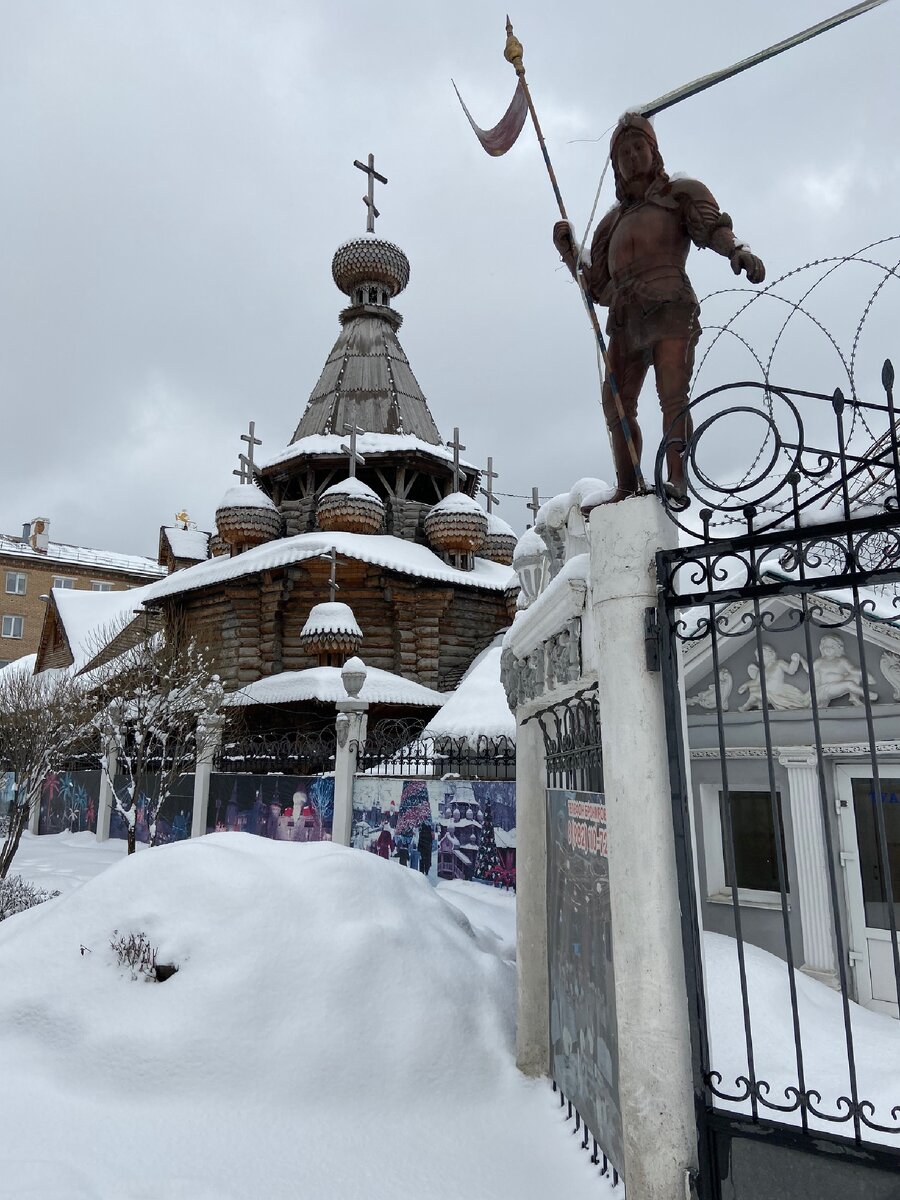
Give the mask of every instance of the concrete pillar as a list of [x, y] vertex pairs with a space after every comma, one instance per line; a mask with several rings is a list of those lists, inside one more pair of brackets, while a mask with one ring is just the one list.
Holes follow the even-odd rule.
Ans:
[[96, 840], [101, 842], [109, 840], [111, 812], [115, 802], [112, 785], [110, 781], [115, 779], [116, 771], [116, 750], [111, 744], [105, 751], [108, 764], [108, 770], [101, 770], [97, 817]]
[[816, 754], [811, 748], [800, 747], [781, 750], [778, 761], [787, 771], [790, 809], [793, 829], [799, 903], [802, 929], [805, 972], [833, 986], [837, 986], [834, 940], [834, 923], [828, 883], [828, 870]]
[[591, 518], [591, 599], [599, 656], [599, 693], [607, 819], [618, 1037], [620, 1102], [624, 1141], [624, 1170], [629, 1200], [669, 1200], [686, 1195], [686, 1172], [696, 1168], [697, 1145], [684, 961], [673, 830], [666, 732], [667, 719], [681, 722], [681, 713], [665, 713], [661, 674], [646, 669], [644, 610], [657, 604], [654, 553], [677, 542], [677, 532], [655, 497], [649, 495], [594, 509]]
[[207, 822], [210, 778], [216, 753], [221, 741], [222, 719], [220, 715], [212, 715], [205, 719], [204, 727], [198, 738], [198, 751], [195, 766], [191, 835], [192, 838], [205, 835], [207, 831]]
[[37, 835], [39, 831], [40, 809], [40, 792], [38, 796], [29, 808], [27, 829], [30, 834]]
[[359, 745], [365, 740], [368, 702], [349, 698], [337, 703], [336, 729], [337, 733], [335, 765], [335, 779], [332, 840], [348, 847], [351, 843], [353, 820], [353, 786], [357, 765]]
[[518, 979], [517, 1010], [517, 1065], [526, 1075], [545, 1076], [550, 1068], [549, 1037], [549, 989], [547, 888], [546, 754], [540, 720], [523, 721], [521, 711], [517, 718], [516, 753], [516, 825], [517, 957]]

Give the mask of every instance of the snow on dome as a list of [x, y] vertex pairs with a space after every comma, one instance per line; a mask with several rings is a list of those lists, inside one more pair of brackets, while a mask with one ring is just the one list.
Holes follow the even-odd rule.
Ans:
[[507, 535], [517, 539], [515, 532], [509, 524], [492, 512], [487, 515], [487, 529], [488, 535]]
[[514, 552], [513, 561], [514, 566], [518, 561], [547, 553], [546, 552], [546, 545], [538, 533], [533, 528], [525, 531], [518, 541]]
[[471, 663], [457, 688], [446, 701], [442, 709], [429, 723], [424, 732], [435, 737], [465, 738], [474, 748], [480, 735], [495, 739], [505, 737], [514, 742], [516, 732], [515, 719], [510, 709], [500, 675], [500, 662], [502, 647], [502, 634]]
[[376, 502], [383, 507], [383, 502], [376, 492], [371, 487], [355, 477], [349, 477], [323, 490], [321, 496], [324, 498], [332, 495], [339, 496], [345, 495], [365, 498]]
[[480, 505], [471, 497], [458, 491], [447, 496], [433, 506], [430, 513], [456, 513], [465, 514], [476, 513], [480, 516], [487, 517]]
[[277, 508], [271, 499], [253, 483], [236, 484], [229, 488], [221, 499], [217, 507], [217, 511], [228, 508], [241, 507], [254, 507], [267, 509], [277, 512]]
[[323, 634], [345, 634], [362, 639], [363, 634], [349, 605], [342, 602], [323, 602], [313, 606], [301, 632], [301, 637], [306, 637]]

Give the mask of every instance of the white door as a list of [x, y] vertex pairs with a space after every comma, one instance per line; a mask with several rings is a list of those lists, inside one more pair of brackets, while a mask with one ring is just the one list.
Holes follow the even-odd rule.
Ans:
[[[898, 1016], [898, 997], [894, 950], [891, 939], [889, 900], [892, 890], [895, 928], [900, 930], [900, 764], [886, 764], [880, 770], [880, 797], [876, 795], [872, 770], [867, 766], [844, 765], [836, 768], [836, 781], [840, 812], [842, 853], [850, 928], [850, 960], [853, 967], [859, 1003]], [[883, 819], [884, 837], [882, 842], [879, 831], [879, 812]]]

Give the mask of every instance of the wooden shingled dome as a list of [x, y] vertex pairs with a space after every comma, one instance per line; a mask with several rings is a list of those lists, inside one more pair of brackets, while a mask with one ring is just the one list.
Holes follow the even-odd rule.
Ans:
[[349, 657], [356, 654], [362, 643], [363, 635], [350, 606], [341, 602], [332, 601], [317, 604], [313, 606], [300, 634], [300, 642], [304, 649], [318, 657], [320, 665], [340, 665]]
[[230, 545], [232, 554], [237, 553], [281, 536], [281, 516], [274, 504], [254, 483], [242, 483], [228, 489], [216, 509], [216, 522], [218, 535]]
[[385, 513], [384, 503], [373, 489], [356, 478], [348, 478], [325, 490], [319, 499], [316, 510], [317, 522], [321, 530], [366, 534], [378, 533], [382, 527]]
[[481, 548], [487, 533], [487, 515], [472, 498], [460, 492], [455, 492], [443, 499], [430, 510], [424, 521], [426, 537], [433, 548], [441, 552], [455, 554], [473, 553]]

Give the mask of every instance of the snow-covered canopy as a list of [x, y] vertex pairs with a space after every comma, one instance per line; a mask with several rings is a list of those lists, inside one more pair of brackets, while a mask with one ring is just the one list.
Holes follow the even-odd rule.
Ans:
[[310, 636], [316, 634], [348, 634], [362, 639], [363, 634], [349, 605], [341, 602], [322, 602], [313, 606], [304, 625], [301, 636]]
[[229, 488], [222, 497], [217, 507], [217, 512], [219, 509], [247, 507], [263, 508], [278, 511], [272, 500], [253, 483], [240, 483]]
[[205, 561], [209, 555], [209, 534], [197, 529], [186, 529], [178, 526], [164, 528], [163, 532], [173, 555], [177, 559], [193, 561]]
[[510, 710], [505, 692], [500, 679], [500, 660], [503, 635], [499, 635], [471, 664], [457, 688], [446, 701], [442, 709], [429, 723], [425, 732], [435, 737], [467, 738], [473, 745], [481, 735], [496, 739], [502, 737], [515, 740], [515, 720]]
[[[448, 447], [427, 442], [413, 435], [360, 432], [357, 437], [357, 448], [365, 457], [392, 454], [418, 452], [445, 463], [453, 463], [453, 452]], [[347, 439], [339, 434], [318, 434], [300, 438], [260, 464], [260, 469], [266, 470], [301, 457], [333, 454], [337, 457], [347, 458], [341, 447]], [[460, 459], [461, 465], [473, 471], [478, 470], [474, 465]]]
[[334, 495], [360, 497], [383, 504], [382, 500], [374, 490], [356, 477], [348, 477], [322, 491], [322, 498]]
[[253, 548], [233, 558], [216, 558], [179, 571], [154, 584], [144, 597], [149, 602], [194, 589], [212, 586], [240, 577], [278, 568], [335, 551], [344, 557], [374, 564], [407, 576], [500, 592], [518, 581], [511, 568], [477, 557], [472, 571], [463, 571], [450, 566], [425, 546], [389, 535], [357, 534], [342, 532], [312, 532], [275, 540]]
[[[332, 703], [348, 699], [341, 675], [341, 668], [320, 666], [299, 671], [289, 671], [262, 678], [241, 688], [227, 697], [225, 703], [231, 707], [257, 704], [282, 704], [310, 700]], [[367, 677], [358, 699], [372, 703], [432, 707], [442, 705], [448, 696], [401, 676], [373, 667], [366, 667]]]

